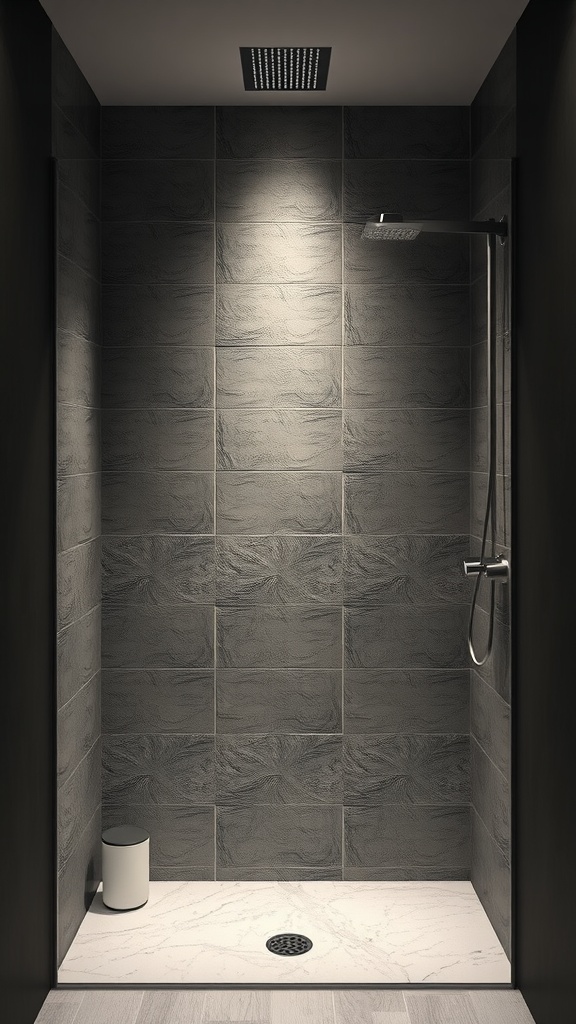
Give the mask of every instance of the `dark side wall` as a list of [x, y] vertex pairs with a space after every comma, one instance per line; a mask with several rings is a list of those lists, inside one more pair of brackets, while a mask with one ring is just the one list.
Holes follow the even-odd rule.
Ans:
[[573, 668], [575, 589], [570, 563], [566, 560], [574, 525], [573, 477], [576, 458], [576, 423], [574, 394], [576, 363], [576, 3], [563, 0], [532, 0], [518, 26], [518, 167], [516, 423], [516, 600], [517, 628], [516, 671], [517, 686], [516, 771], [517, 981], [538, 1024], [570, 1024], [576, 1020], [574, 917], [576, 906], [575, 778], [573, 756], [576, 705]]
[[50, 114], [50, 22], [36, 2], [0, 0], [0, 165], [3, 173], [0, 194], [0, 240], [1, 408], [0, 455], [2, 470], [2, 564], [4, 608], [2, 614], [2, 728], [0, 776], [0, 805], [2, 809], [0, 876], [3, 880], [0, 921], [0, 981], [2, 1018], [14, 1024], [32, 1024], [50, 986], [53, 966], [54, 816], [53, 720], [54, 578], [54, 490], [52, 284], [52, 204]]

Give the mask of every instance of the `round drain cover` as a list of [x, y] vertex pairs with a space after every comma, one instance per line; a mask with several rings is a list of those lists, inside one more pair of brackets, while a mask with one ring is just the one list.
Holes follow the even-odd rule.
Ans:
[[311, 949], [313, 944], [311, 940], [303, 935], [295, 933], [283, 933], [271, 937], [266, 943], [267, 949], [275, 954], [283, 956], [296, 956], [307, 952]]

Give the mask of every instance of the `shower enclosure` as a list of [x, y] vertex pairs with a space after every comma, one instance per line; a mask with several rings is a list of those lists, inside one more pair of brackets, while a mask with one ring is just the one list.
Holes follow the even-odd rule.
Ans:
[[[514, 59], [513, 39], [471, 109], [464, 107], [105, 107], [101, 111], [61, 41], [55, 38], [54, 135], [58, 190], [59, 712], [59, 978], [61, 983], [298, 984], [506, 983], [510, 978], [509, 705], [509, 587], [479, 581], [473, 639], [490, 656], [471, 665], [466, 640], [473, 587], [461, 568], [471, 554], [483, 561], [484, 508], [493, 503], [497, 553], [510, 563], [509, 414], [510, 402], [509, 245], [494, 247], [493, 283], [496, 456], [489, 473], [485, 237], [421, 233], [406, 245], [362, 239], [364, 221], [384, 204], [417, 221], [511, 221], [511, 157], [498, 133], [515, 101], [502, 91], [502, 67]], [[152, 890], [148, 907], [124, 916], [106, 912], [98, 892], [100, 830], [118, 824], [138, 825], [150, 832]], [[281, 932], [303, 932], [314, 944], [303, 956], [281, 958], [266, 950], [266, 940]]]

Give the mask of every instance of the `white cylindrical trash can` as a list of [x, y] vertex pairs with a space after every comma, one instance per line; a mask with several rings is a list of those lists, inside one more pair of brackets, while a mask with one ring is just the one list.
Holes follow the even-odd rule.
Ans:
[[137, 909], [145, 904], [149, 897], [149, 835], [144, 829], [132, 826], [120, 826], [105, 830], [102, 834], [102, 861], [103, 903], [111, 909], [120, 910]]

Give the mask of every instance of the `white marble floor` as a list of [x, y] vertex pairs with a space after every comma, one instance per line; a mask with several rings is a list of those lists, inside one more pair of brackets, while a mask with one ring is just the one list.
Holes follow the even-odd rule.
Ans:
[[[58, 983], [212, 985], [309, 984], [493, 984], [510, 982], [510, 964], [470, 882], [214, 882], [152, 882], [149, 903], [136, 911], [118, 913], [106, 909], [98, 892], [60, 969]], [[312, 950], [295, 958], [273, 955], [264, 944], [271, 935], [285, 931], [304, 933], [314, 942]]]

